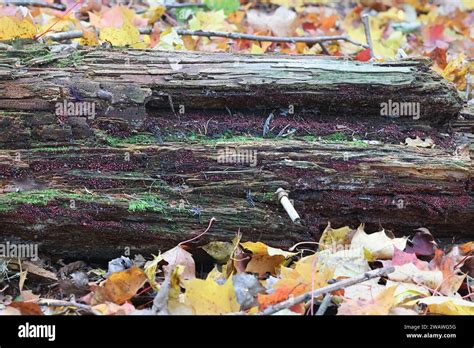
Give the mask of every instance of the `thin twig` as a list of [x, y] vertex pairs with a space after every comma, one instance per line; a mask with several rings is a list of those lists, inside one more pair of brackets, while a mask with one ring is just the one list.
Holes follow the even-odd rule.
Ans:
[[68, 307], [75, 307], [91, 311], [91, 306], [85, 304], [81, 304], [76, 302], [70, 301], [61, 300], [49, 299], [40, 299], [38, 302], [39, 305], [44, 306]]
[[[246, 34], [242, 33], [220, 32], [205, 31], [197, 30], [195, 31], [191, 30], [177, 29], [176, 31], [178, 35], [187, 36], [216, 37], [222, 37], [226, 38], [256, 41], [275, 42], [283, 42], [292, 43], [301, 42], [311, 44], [319, 43], [329, 41], [345, 41], [361, 47], [368, 48], [369, 46], [355, 41], [343, 35], [337, 36], [304, 37], [287, 37], [265, 36]], [[70, 39], [81, 38], [83, 35], [81, 30], [73, 30], [60, 33], [53, 33], [46, 36], [53, 41], [60, 41]], [[148, 35], [152, 33], [152, 28], [140, 28], [139, 30], [140, 34]]]
[[64, 4], [50, 3], [44, 1], [36, 0], [4, 0], [3, 3], [7, 5], [27, 6], [31, 6], [49, 8], [54, 9], [59, 11], [63, 11], [67, 8]]
[[330, 53], [324, 45], [323, 42], [319, 42], [318, 44], [322, 50], [322, 52], [326, 55], [331, 55]]
[[199, 238], [203, 235], [207, 233], [211, 227], [214, 221], [216, 221], [217, 220], [213, 217], [212, 217], [209, 222], [209, 224], [206, 230], [200, 234], [190, 239], [179, 243], [178, 246], [180, 246], [184, 244], [188, 243]]
[[345, 35], [333, 36], [305, 37], [287, 37], [265, 36], [248, 34], [242, 33], [220, 32], [207, 31], [195, 30], [197, 31], [189, 30], [179, 29], [176, 30], [177, 34], [184, 36], [192, 36], [215, 37], [222, 37], [232, 39], [271, 42], [281, 42], [294, 43], [301, 42], [305, 43], [312, 44], [329, 41], [346, 41], [362, 47], [368, 46], [361, 43], [355, 42]]
[[360, 283], [371, 279], [383, 276], [390, 273], [394, 272], [395, 268], [393, 267], [386, 267], [367, 272], [359, 276], [339, 281], [333, 284], [306, 293], [301, 295], [281, 302], [271, 306], [260, 312], [256, 315], [270, 315], [284, 309], [289, 308], [299, 303], [304, 302], [316, 297]]
[[319, 307], [315, 315], [317, 316], [321, 316], [324, 315], [331, 302], [332, 298], [332, 295], [329, 293], [327, 293], [324, 298]]
[[370, 50], [370, 57], [373, 58], [375, 57], [374, 53], [373, 46], [370, 29], [369, 16], [368, 14], [363, 14], [361, 18], [362, 18], [362, 20], [364, 27], [365, 34], [368, 46], [368, 47]]

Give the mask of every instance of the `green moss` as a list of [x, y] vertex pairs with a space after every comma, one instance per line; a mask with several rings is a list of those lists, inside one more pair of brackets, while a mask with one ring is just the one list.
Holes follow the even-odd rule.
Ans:
[[260, 195], [260, 194], [255, 195], [258, 196], [255, 198], [261, 202], [270, 202], [274, 200], [275, 200], [275, 194], [271, 192], [266, 192]]
[[325, 136], [322, 136], [321, 139], [324, 140], [332, 142], [341, 142], [350, 140], [345, 134], [340, 132], [336, 132]]
[[75, 52], [64, 58], [61, 58], [57, 60], [57, 67], [62, 68], [68, 67], [75, 66], [80, 62], [82, 58], [80, 53], [79, 52]]
[[16, 206], [24, 204], [43, 206], [47, 205], [50, 201], [57, 200], [75, 200], [89, 202], [100, 200], [106, 201], [101, 197], [89, 194], [72, 193], [54, 189], [46, 189], [44, 190], [35, 190], [19, 192], [12, 192], [0, 195], [0, 212], [2, 212], [14, 210]]
[[174, 136], [170, 135], [165, 137], [164, 140], [170, 142], [192, 142], [205, 145], [213, 145], [218, 143], [227, 142], [231, 143], [234, 142], [242, 142], [240, 143], [250, 142], [263, 141], [267, 139], [261, 137], [257, 137], [244, 135], [234, 135], [230, 133], [225, 133], [218, 137], [211, 137], [203, 135], [195, 134], [191, 134], [184, 136]]
[[128, 210], [133, 211], [131, 212], [151, 211], [155, 212], [164, 213], [168, 205], [167, 203], [155, 195], [151, 194], [145, 194], [133, 199], [129, 202], [128, 206]]

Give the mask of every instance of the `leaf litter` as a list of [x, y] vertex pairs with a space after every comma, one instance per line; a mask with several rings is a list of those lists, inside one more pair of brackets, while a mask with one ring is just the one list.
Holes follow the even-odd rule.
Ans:
[[[410, 237], [396, 238], [385, 231], [367, 233], [362, 225], [354, 230], [346, 226], [334, 230], [329, 223], [313, 251], [302, 243], [288, 250], [271, 247], [261, 242], [241, 242], [242, 235], [237, 234], [232, 243], [215, 241], [201, 247], [190, 247], [185, 241], [171, 249], [146, 258], [139, 256], [132, 260], [125, 256], [109, 261], [108, 270], [96, 268], [81, 261], [55, 267], [42, 261], [20, 261], [26, 274], [24, 280], [17, 276], [20, 269], [18, 260], [9, 260], [2, 284], [6, 284], [0, 293], [0, 314], [35, 315], [61, 314], [130, 315], [154, 314], [159, 315], [255, 315], [270, 311], [274, 314], [311, 315], [321, 306], [323, 295], [304, 301], [293, 303], [278, 310], [273, 310], [289, 300], [382, 269], [391, 269], [387, 272], [323, 294], [330, 296], [330, 303], [326, 314], [349, 315], [381, 315], [402, 314], [419, 315], [434, 314], [457, 315], [474, 314], [472, 286], [473, 268], [468, 262], [474, 255], [474, 246], [472, 242], [440, 248], [427, 228], [419, 228]], [[195, 256], [199, 249], [212, 250], [208, 257], [213, 257], [212, 268], [197, 273]], [[21, 279], [23, 288], [18, 287]]]

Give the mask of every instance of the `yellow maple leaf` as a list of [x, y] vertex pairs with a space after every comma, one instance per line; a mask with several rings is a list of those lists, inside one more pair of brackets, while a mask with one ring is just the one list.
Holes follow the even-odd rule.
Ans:
[[233, 31], [237, 30], [236, 26], [232, 24], [226, 23], [226, 17], [223, 10], [217, 11], [201, 11], [197, 12], [189, 22], [189, 28], [192, 30], [217, 31]]
[[160, 40], [156, 46], [155, 45], [154, 49], [170, 51], [176, 51], [185, 50], [184, 42], [174, 29], [175, 28], [168, 28], [160, 34]]
[[198, 279], [194, 279], [186, 282], [185, 304], [191, 307], [196, 315], [215, 315], [235, 312], [239, 311], [240, 307], [237, 301], [235, 291], [233, 286], [232, 279], [229, 279], [222, 285], [217, 284], [213, 279], [207, 278], [206, 280]]
[[305, 292], [320, 288], [326, 286], [329, 279], [333, 279], [333, 271], [328, 267], [322, 269], [318, 266], [311, 263], [303, 262], [304, 263], [297, 262], [293, 268], [282, 267], [280, 271], [280, 279], [274, 284], [274, 288], [278, 288], [283, 286], [291, 288], [294, 288], [298, 286], [303, 286]]
[[419, 303], [424, 304], [428, 306], [429, 312], [434, 314], [453, 315], [474, 315], [474, 303], [469, 301], [464, 300], [460, 298], [449, 297], [439, 296], [430, 296], [417, 301]]
[[145, 45], [141, 39], [139, 31], [130, 21], [126, 20], [121, 28], [115, 28], [109, 27], [101, 29], [99, 36], [101, 41], [106, 41], [110, 43], [114, 46], [120, 47], [129, 46], [135, 48], [145, 48]]
[[289, 252], [276, 248], [272, 248], [261, 242], [244, 242], [246, 243], [241, 243], [242, 247], [252, 252], [253, 255], [246, 268], [246, 272], [255, 273], [259, 274], [261, 276], [265, 275], [266, 273], [275, 274], [277, 269], [286, 259], [296, 254]]
[[96, 32], [93, 30], [88, 30], [84, 29], [83, 32], [83, 37], [80, 39], [75, 39], [78, 40], [80, 45], [85, 46], [94, 46], [98, 45], [98, 38]]
[[16, 17], [12, 16], [2, 16], [0, 19], [0, 40], [8, 40], [20, 38], [34, 38], [37, 33], [37, 29], [31, 20], [27, 18], [20, 19]]
[[319, 250], [331, 249], [334, 251], [341, 247], [344, 249], [345, 244], [350, 245], [351, 231], [353, 230], [347, 226], [336, 229], [332, 228], [329, 222], [320, 238], [319, 243]]
[[157, 6], [153, 6], [148, 9], [148, 10], [143, 17], [148, 18], [148, 25], [152, 25], [156, 22], [162, 17], [166, 10], [165, 6], [159, 5]]
[[66, 31], [73, 30], [80, 28], [80, 24], [79, 20], [75, 18], [73, 13], [71, 13], [64, 15], [52, 16], [45, 24], [41, 26], [41, 31], [51, 30], [55, 32], [62, 32]]
[[467, 11], [469, 11], [474, 10], [474, 2], [471, 0], [461, 0], [462, 5], [464, 10]]
[[459, 89], [461, 90], [465, 89], [466, 85], [466, 76], [469, 70], [469, 65], [466, 59], [466, 55], [461, 53], [454, 59], [450, 60], [446, 67], [441, 73], [444, 78], [456, 84]]
[[285, 258], [291, 257], [295, 255], [296, 255], [296, 253], [284, 251], [284, 250], [277, 248], [270, 247], [265, 244], [261, 242], [243, 242], [245, 243], [241, 243], [242, 247], [250, 251], [254, 254], [260, 254], [272, 256], [282, 256]]

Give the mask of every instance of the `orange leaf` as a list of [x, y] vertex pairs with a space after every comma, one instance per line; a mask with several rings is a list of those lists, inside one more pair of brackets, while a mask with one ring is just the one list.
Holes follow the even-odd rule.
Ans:
[[43, 311], [42, 313], [40, 306], [36, 303], [32, 302], [24, 302], [20, 301], [22, 302], [12, 302], [9, 306], [15, 308], [20, 311], [22, 315], [43, 315]]
[[122, 304], [133, 297], [144, 284], [147, 278], [143, 270], [136, 267], [133, 267], [127, 270], [113, 273], [103, 284], [102, 286], [97, 287], [91, 302], [93, 306], [107, 301]]
[[282, 286], [276, 289], [274, 293], [266, 295], [262, 294], [257, 294], [257, 302], [258, 300], [260, 310], [263, 310], [270, 306], [275, 305], [273, 304], [279, 303], [288, 299], [290, 295], [295, 296], [301, 295], [305, 292], [306, 288], [304, 284], [301, 284], [295, 287], [286, 286]]

